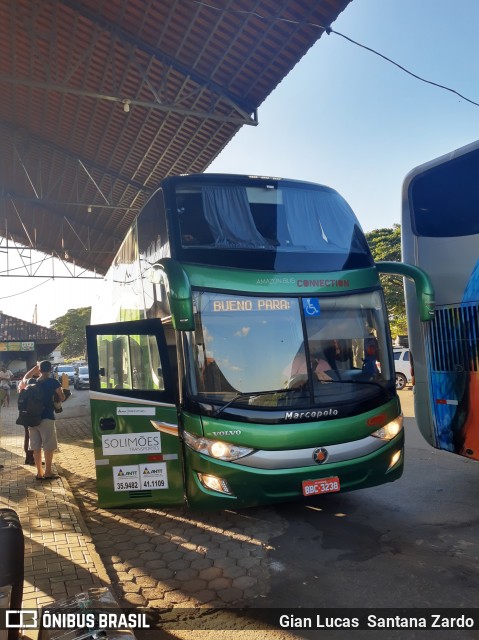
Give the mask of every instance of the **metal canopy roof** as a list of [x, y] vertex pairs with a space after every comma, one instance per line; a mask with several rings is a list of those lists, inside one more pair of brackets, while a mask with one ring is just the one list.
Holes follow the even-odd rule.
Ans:
[[243, 125], [256, 125], [256, 109], [266, 98], [345, 7], [349, 0], [130, 0], [11, 0], [0, 3], [0, 121], [1, 143], [0, 166], [0, 249], [16, 242], [104, 274], [134, 218], [162, 178], [170, 174], [202, 172]]

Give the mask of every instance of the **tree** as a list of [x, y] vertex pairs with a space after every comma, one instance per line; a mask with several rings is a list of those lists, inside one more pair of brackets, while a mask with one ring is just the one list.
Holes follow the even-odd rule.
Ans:
[[91, 306], [77, 309], [71, 309], [65, 314], [57, 318], [50, 322], [50, 328], [60, 332], [64, 335], [64, 339], [61, 345], [61, 349], [63, 357], [67, 358], [85, 358], [86, 350], [86, 345], [85, 326], [90, 323], [91, 311]]
[[[405, 307], [403, 279], [401, 276], [385, 275], [380, 275], [381, 282], [384, 289], [392, 336], [403, 335], [407, 334], [407, 324]], [[391, 228], [381, 228], [365, 234], [372, 253], [375, 262], [383, 260], [401, 262], [401, 232], [400, 225], [396, 224]]]

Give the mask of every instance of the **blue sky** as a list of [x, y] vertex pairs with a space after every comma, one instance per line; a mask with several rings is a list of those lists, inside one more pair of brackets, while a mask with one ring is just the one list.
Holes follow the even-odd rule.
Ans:
[[[259, 109], [260, 124], [255, 128], [245, 126], [211, 165], [209, 170], [279, 176], [320, 182], [336, 189], [348, 200], [366, 231], [400, 222], [402, 182], [406, 174], [416, 166], [479, 138], [479, 108], [449, 92], [419, 81], [382, 59], [334, 34], [323, 36]], [[458, 0], [454, 3], [444, 0], [353, 0], [331, 27], [392, 59], [416, 74], [434, 82], [448, 86], [479, 103], [479, 57], [478, 53], [479, 7], [477, 0]]]
[[[259, 109], [259, 126], [244, 127], [210, 166], [209, 171], [281, 176], [326, 184], [338, 190], [354, 209], [365, 231], [400, 223], [402, 183], [406, 174], [416, 166], [479, 138], [479, 108], [449, 92], [419, 81], [382, 59], [334, 34], [322, 37]], [[479, 0], [353, 0], [332, 26], [336, 30], [392, 59], [419, 76], [451, 88], [479, 103]], [[38, 322], [45, 326], [71, 308], [90, 305], [99, 286], [95, 282], [63, 281], [62, 285], [47, 283], [28, 293], [4, 298], [35, 287], [39, 280], [16, 278], [7, 283], [4, 277], [0, 294], [0, 311], [31, 321], [34, 308], [38, 304]]]

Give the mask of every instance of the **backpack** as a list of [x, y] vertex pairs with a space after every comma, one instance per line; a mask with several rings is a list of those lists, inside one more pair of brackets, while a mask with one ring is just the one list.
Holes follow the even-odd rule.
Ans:
[[18, 403], [19, 415], [16, 421], [16, 424], [33, 427], [39, 425], [41, 421], [41, 417], [45, 407], [44, 393], [40, 385], [35, 382], [30, 382], [24, 389], [20, 391], [18, 398]]

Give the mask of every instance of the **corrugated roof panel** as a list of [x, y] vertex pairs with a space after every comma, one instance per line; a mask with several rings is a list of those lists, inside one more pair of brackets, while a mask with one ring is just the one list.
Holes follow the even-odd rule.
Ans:
[[4, 200], [0, 230], [7, 228], [11, 239], [26, 243], [25, 224], [36, 246], [67, 254], [81, 266], [105, 272], [114, 253], [141, 205], [163, 177], [172, 173], [202, 172], [245, 122], [245, 111], [251, 115], [322, 33], [318, 25], [329, 26], [350, 0], [227, 0], [209, 5], [191, 0], [43, 0], [0, 3], [0, 125], [3, 141], [0, 158], [0, 193]]

